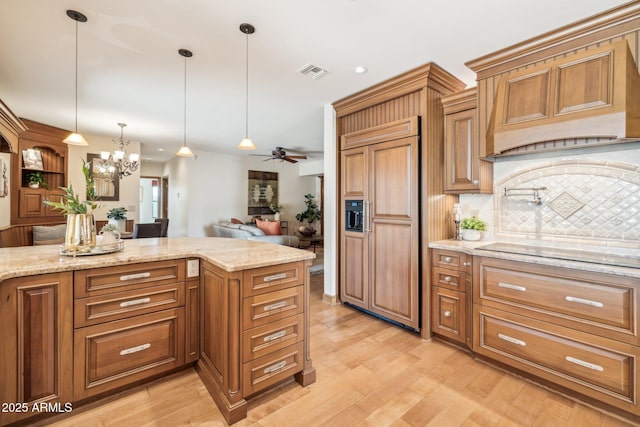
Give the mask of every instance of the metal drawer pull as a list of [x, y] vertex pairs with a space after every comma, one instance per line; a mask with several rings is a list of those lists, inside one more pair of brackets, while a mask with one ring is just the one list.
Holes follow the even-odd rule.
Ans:
[[451, 280], [451, 276], [445, 276], [444, 279], [445, 282], [451, 282], [452, 278]]
[[270, 335], [265, 336], [263, 340], [265, 341], [263, 342], [268, 342], [285, 336], [286, 334], [286, 330], [282, 330], [280, 331], [279, 331]]
[[263, 281], [267, 282], [276, 280], [283, 279], [287, 277], [286, 273], [280, 273], [278, 274], [273, 275], [269, 276], [265, 276]]
[[287, 363], [286, 361], [282, 361], [280, 362], [275, 364], [264, 369], [264, 373], [266, 374], [271, 373], [275, 371], [277, 371], [285, 367]]
[[589, 300], [571, 296], [565, 296], [565, 300], [569, 302], [573, 302], [586, 305], [602, 308], [604, 305], [603, 303], [596, 301]]
[[151, 343], [147, 343], [133, 347], [127, 349], [121, 350], [119, 354], [122, 356], [142, 351], [147, 349], [151, 347]]
[[463, 265], [469, 267], [467, 266], [471, 266], [471, 262], [469, 262], [465, 261], [464, 263], [463, 261]]
[[498, 334], [498, 336], [499, 338], [508, 342], [522, 346], [526, 346], [526, 342], [509, 336], [502, 334]]
[[148, 303], [151, 301], [151, 298], [147, 297], [143, 298], [137, 299], [136, 300], [132, 300], [120, 303], [120, 307], [122, 308], [131, 306], [136, 305]]
[[451, 312], [448, 310], [443, 313], [443, 314], [445, 317], [449, 317], [451, 316]]
[[452, 259], [450, 256], [446, 256], [444, 259], [445, 262], [447, 263], [451, 263]]
[[284, 307], [288, 304], [287, 303], [286, 301], [281, 301], [279, 302], [264, 306], [264, 311], [268, 311]]
[[136, 279], [147, 278], [151, 276], [151, 272], [146, 272], [142, 273], [138, 273], [127, 275], [120, 276], [120, 281], [126, 281]]
[[498, 287], [515, 290], [519, 291], [524, 292], [526, 291], [526, 287], [511, 284], [507, 283], [499, 282], [498, 285]]
[[601, 366], [591, 363], [575, 358], [566, 355], [565, 359], [570, 362], [579, 365], [599, 372], [603, 372], [604, 368]]

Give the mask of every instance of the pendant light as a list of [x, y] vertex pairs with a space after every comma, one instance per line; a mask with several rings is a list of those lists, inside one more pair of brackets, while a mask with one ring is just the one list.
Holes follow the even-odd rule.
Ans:
[[192, 151], [188, 147], [186, 141], [186, 128], [187, 108], [186, 104], [187, 94], [187, 85], [186, 68], [187, 58], [193, 57], [193, 53], [189, 50], [185, 49], [179, 49], [178, 53], [185, 58], [184, 73], [184, 138], [183, 145], [176, 154], [177, 156], [186, 157], [192, 157], [193, 155]]
[[78, 111], [78, 22], [87, 22], [87, 17], [82, 13], [72, 10], [67, 10], [66, 12], [67, 16], [76, 22], [75, 37], [75, 131], [62, 141], [69, 145], [85, 146], [89, 145], [82, 135], [78, 133], [77, 119]]
[[248, 113], [249, 83], [248, 73], [249, 71], [249, 63], [248, 44], [249, 34], [253, 34], [255, 31], [255, 27], [250, 24], [244, 23], [240, 25], [240, 31], [246, 35], [246, 85], [245, 108], [245, 136], [242, 140], [238, 146], [239, 149], [244, 150], [252, 150], [257, 149], [255, 145], [248, 135], [248, 119], [249, 113]]

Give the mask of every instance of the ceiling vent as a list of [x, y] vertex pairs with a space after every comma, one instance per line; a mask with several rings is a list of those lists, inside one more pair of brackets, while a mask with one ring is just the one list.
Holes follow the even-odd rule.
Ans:
[[328, 72], [327, 70], [312, 64], [308, 63], [298, 70], [298, 73], [305, 75], [311, 75], [312, 79], [316, 80], [326, 75]]

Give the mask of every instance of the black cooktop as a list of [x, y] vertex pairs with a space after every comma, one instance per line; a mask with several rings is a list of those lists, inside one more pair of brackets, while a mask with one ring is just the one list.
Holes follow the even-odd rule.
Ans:
[[507, 243], [493, 243], [478, 247], [477, 249], [484, 250], [535, 256], [567, 260], [593, 263], [624, 267], [640, 268], [640, 257], [637, 256], [614, 254], [606, 252], [600, 252], [553, 247]]

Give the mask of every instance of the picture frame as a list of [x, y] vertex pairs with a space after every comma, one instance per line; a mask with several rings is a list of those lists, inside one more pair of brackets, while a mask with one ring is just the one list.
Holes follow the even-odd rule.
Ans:
[[96, 197], [98, 200], [105, 201], [119, 201], [119, 184], [120, 180], [117, 174], [105, 173], [100, 172], [100, 165], [102, 160], [100, 154], [87, 153], [87, 163], [90, 165], [89, 170], [90, 176], [94, 179]]
[[44, 170], [42, 156], [40, 150], [32, 148], [28, 148], [30, 149], [22, 150], [23, 164], [23, 168], [33, 170]]
[[274, 214], [269, 207], [272, 204], [278, 205], [278, 172], [272, 172], [256, 171], [248, 170], [248, 215]]

